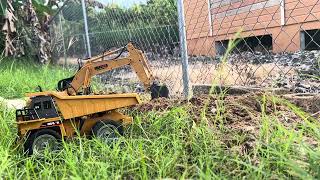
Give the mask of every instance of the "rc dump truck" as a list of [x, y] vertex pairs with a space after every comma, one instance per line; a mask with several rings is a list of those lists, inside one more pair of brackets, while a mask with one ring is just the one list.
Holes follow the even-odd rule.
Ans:
[[61, 140], [71, 138], [79, 132], [82, 136], [93, 136], [108, 142], [113, 141], [123, 134], [124, 127], [132, 123], [133, 118], [120, 113], [116, 110], [123, 108], [132, 106], [140, 103], [139, 95], [135, 93], [123, 94], [95, 95], [91, 92], [90, 83], [92, 77], [114, 69], [128, 65], [132, 67], [143, 84], [146, 90], [151, 91], [151, 98], [165, 97], [169, 96], [168, 88], [164, 85], [160, 84], [153, 75], [146, 59], [142, 51], [138, 49], [130, 42], [127, 46], [113, 51], [106, 52], [101, 55], [88, 59], [84, 65], [80, 67], [75, 76], [59, 81], [57, 91], [51, 91], [31, 93], [27, 94], [30, 100], [25, 108], [16, 111], [16, 117], [18, 129], [19, 140], [24, 142], [24, 149], [28, 154], [39, 153], [46, 149], [53, 150], [57, 149]]

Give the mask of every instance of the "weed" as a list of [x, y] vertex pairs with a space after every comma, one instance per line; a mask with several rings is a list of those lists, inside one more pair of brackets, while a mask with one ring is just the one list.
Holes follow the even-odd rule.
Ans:
[[35, 65], [28, 62], [26, 60], [21, 62], [21, 60], [3, 60], [0, 65], [0, 88], [1, 96], [5, 98], [19, 98], [24, 97], [26, 92], [34, 92], [37, 86], [41, 86], [43, 90], [55, 90], [58, 81], [65, 78], [70, 77], [74, 70], [63, 70], [62, 68], [49, 65], [45, 66]]
[[[215, 115], [210, 117], [204, 109], [208, 109], [212, 102], [209, 98], [206, 102], [197, 107], [202, 112], [201, 117], [195, 117], [190, 111], [191, 106], [187, 104], [180, 104], [160, 113], [156, 111], [142, 112], [133, 111], [129, 112], [134, 116], [134, 123], [127, 128], [124, 136], [120, 138], [118, 142], [109, 146], [96, 139], [86, 139], [79, 136], [71, 140], [63, 141], [63, 148], [58, 152], [53, 153], [47, 152], [41, 157], [23, 155], [21, 148], [16, 146], [17, 132], [15, 122], [15, 112], [1, 107], [0, 112], [0, 176], [4, 179], [140, 179], [172, 178], [177, 179], [244, 179], [280, 179], [295, 178], [320, 179], [320, 125], [318, 120], [310, 118], [308, 114], [289, 102], [269, 94], [262, 94], [256, 97], [260, 109], [256, 109], [260, 114], [254, 113], [252, 108], [238, 102], [230, 105], [230, 100], [226, 102], [226, 93], [222, 93], [212, 93], [210, 98], [215, 97]], [[45, 90], [54, 89], [56, 81], [72, 74], [72, 71], [61, 70], [57, 67], [51, 67], [45, 68], [32, 65], [22, 65], [18, 62], [1, 65], [0, 86], [0, 91], [6, 98], [23, 97], [24, 92], [31, 91], [38, 85], [42, 85]], [[252, 135], [245, 131], [236, 130], [227, 125], [230, 115], [230, 108], [235, 108], [243, 110], [242, 114], [254, 117], [257, 121], [248, 123], [257, 123], [257, 133]], [[277, 111], [280, 105], [285, 106], [301, 120], [286, 124], [286, 119], [291, 120], [283, 111]], [[199, 118], [204, 121], [196, 122], [194, 118]], [[245, 117], [238, 121], [246, 121]], [[249, 144], [248, 139], [255, 143]]]

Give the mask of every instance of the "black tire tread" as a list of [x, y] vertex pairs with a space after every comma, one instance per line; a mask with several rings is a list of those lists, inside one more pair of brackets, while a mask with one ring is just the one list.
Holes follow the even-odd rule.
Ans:
[[121, 123], [111, 120], [103, 120], [98, 122], [93, 126], [92, 131], [92, 133], [95, 137], [97, 134], [98, 130], [104, 126], [106, 124], [110, 124], [114, 125], [117, 129], [118, 133], [122, 136], [124, 134], [124, 130], [122, 125], [121, 124]]
[[24, 144], [24, 149], [25, 153], [29, 154], [27, 155], [32, 155], [33, 153], [33, 151], [32, 146], [35, 139], [39, 136], [45, 134], [49, 134], [53, 136], [59, 141], [61, 141], [61, 139], [62, 139], [60, 134], [55, 131], [51, 129], [41, 129], [35, 132], [32, 132], [28, 137]]

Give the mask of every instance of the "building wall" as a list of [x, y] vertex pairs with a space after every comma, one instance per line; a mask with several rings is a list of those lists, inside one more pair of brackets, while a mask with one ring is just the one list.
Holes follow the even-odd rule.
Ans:
[[304, 30], [316, 29], [320, 29], [320, 1], [316, 0], [185, 0], [185, 10], [188, 45], [189, 54], [202, 55], [215, 55], [215, 47], [214, 45], [216, 41], [227, 40], [233, 38], [238, 31], [242, 31], [241, 36], [244, 37], [266, 35], [271, 35], [273, 39], [273, 52], [294, 51], [300, 50], [300, 32]]

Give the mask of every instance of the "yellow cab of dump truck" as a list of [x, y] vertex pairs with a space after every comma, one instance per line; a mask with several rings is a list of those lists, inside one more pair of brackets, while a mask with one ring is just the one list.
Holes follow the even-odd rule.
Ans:
[[[141, 103], [138, 95], [134, 93], [126, 94], [95, 95], [91, 92], [90, 83], [92, 77], [117, 68], [125, 66], [131, 66], [144, 86], [146, 90], [151, 91], [151, 98], [168, 97], [169, 93], [168, 88], [164, 85], [162, 85], [153, 77], [152, 72], [142, 51], [135, 48], [131, 42], [127, 46], [110, 52], [106, 52], [101, 55], [89, 59], [76, 73], [73, 77], [64, 79], [58, 82], [58, 91], [51, 91], [26, 94], [31, 99], [25, 108], [16, 111], [16, 117], [19, 137], [22, 142], [24, 139], [24, 150], [29, 154], [36, 152], [40, 152], [48, 148], [52, 150], [57, 149], [59, 142], [63, 139], [74, 137], [79, 131], [80, 135], [88, 136], [92, 135], [105, 141], [114, 141], [118, 136], [123, 134], [123, 128], [132, 122], [133, 118], [122, 114], [117, 111], [119, 109], [132, 106]], [[122, 53], [126, 51], [128, 52], [126, 56], [122, 58]], [[112, 55], [113, 59], [105, 58]], [[114, 59], [115, 53], [120, 52]]]

